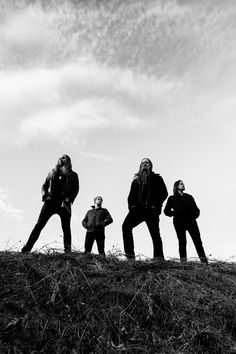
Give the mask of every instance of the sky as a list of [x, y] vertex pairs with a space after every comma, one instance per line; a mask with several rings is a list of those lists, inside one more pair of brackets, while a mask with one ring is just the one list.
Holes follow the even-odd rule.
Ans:
[[[36, 222], [42, 205], [41, 196], [41, 187], [48, 173], [56, 164], [59, 157], [65, 153], [71, 157], [73, 168], [79, 175], [80, 190], [72, 208], [73, 217], [71, 222], [73, 250], [84, 251], [85, 230], [81, 223], [95, 196], [100, 195], [104, 198], [103, 206], [109, 210], [115, 222], [106, 228], [106, 252], [123, 252], [122, 223], [128, 211], [127, 199], [133, 177], [137, 171], [142, 158], [147, 157], [153, 161], [153, 170], [163, 177], [170, 196], [175, 181], [181, 179], [185, 182], [186, 192], [193, 195], [201, 211], [198, 222], [205, 251], [209, 258], [227, 261], [235, 261], [236, 251], [235, 200], [236, 190], [234, 153], [236, 149], [236, 2], [232, 0], [144, 0], [89, 0], [85, 1], [59, 0], [0, 0], [0, 151], [1, 163], [0, 186], [0, 222], [1, 226], [0, 251], [20, 251]], [[59, 216], [55, 215], [49, 220], [33, 250], [42, 252], [52, 248], [59, 251], [64, 249]], [[178, 258], [178, 244], [172, 221], [162, 213], [160, 220], [165, 259]], [[135, 252], [140, 257], [152, 257], [153, 250], [150, 236], [144, 222], [134, 229]], [[188, 235], [188, 258], [198, 257]], [[95, 244], [92, 251], [98, 252]]]

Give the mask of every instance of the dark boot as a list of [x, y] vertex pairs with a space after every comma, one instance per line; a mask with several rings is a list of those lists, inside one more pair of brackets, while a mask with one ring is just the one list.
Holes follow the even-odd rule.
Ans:
[[21, 253], [29, 253], [30, 252], [32, 248], [30, 248], [30, 247], [26, 245], [22, 247], [24, 248], [21, 249]]
[[71, 246], [67, 245], [66, 245], [64, 250], [66, 254], [71, 253]]

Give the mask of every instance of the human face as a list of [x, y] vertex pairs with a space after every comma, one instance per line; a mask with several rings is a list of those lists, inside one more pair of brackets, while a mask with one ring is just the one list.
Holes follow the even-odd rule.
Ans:
[[141, 170], [150, 170], [151, 168], [151, 164], [149, 160], [150, 159], [144, 158], [141, 162]]
[[58, 162], [59, 166], [61, 166], [65, 165], [66, 159], [67, 161], [67, 156], [66, 155], [62, 155], [59, 159]]
[[180, 181], [178, 185], [178, 190], [180, 191], [184, 191], [185, 190], [185, 186], [183, 181]]
[[95, 203], [97, 206], [101, 206], [103, 201], [102, 197], [97, 197]]

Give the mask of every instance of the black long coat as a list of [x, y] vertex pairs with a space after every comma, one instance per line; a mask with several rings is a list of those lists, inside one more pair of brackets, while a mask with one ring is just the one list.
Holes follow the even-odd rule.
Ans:
[[[157, 210], [159, 214], [161, 214], [161, 210], [163, 202], [164, 202], [168, 195], [168, 192], [165, 184], [163, 179], [160, 175], [153, 172], [152, 172], [147, 182], [147, 192], [146, 207], [155, 207]], [[134, 206], [139, 206], [140, 204], [140, 184], [138, 178], [135, 178], [132, 182], [130, 192], [128, 198], [128, 205], [129, 209]]]

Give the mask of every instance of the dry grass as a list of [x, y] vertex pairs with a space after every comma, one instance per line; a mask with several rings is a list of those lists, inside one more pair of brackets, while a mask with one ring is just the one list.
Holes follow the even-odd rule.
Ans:
[[0, 255], [0, 353], [32, 353], [36, 354], [43, 353], [73, 354], [80, 353], [160, 353], [165, 354], [234, 353], [234, 339], [236, 335], [236, 263], [213, 262], [206, 267], [194, 261], [183, 264], [173, 261], [143, 261], [129, 262], [120, 260], [117, 256], [111, 255], [104, 259], [94, 256], [86, 256], [79, 253], [63, 254], [42, 254], [38, 253], [24, 254], [3, 251]]

